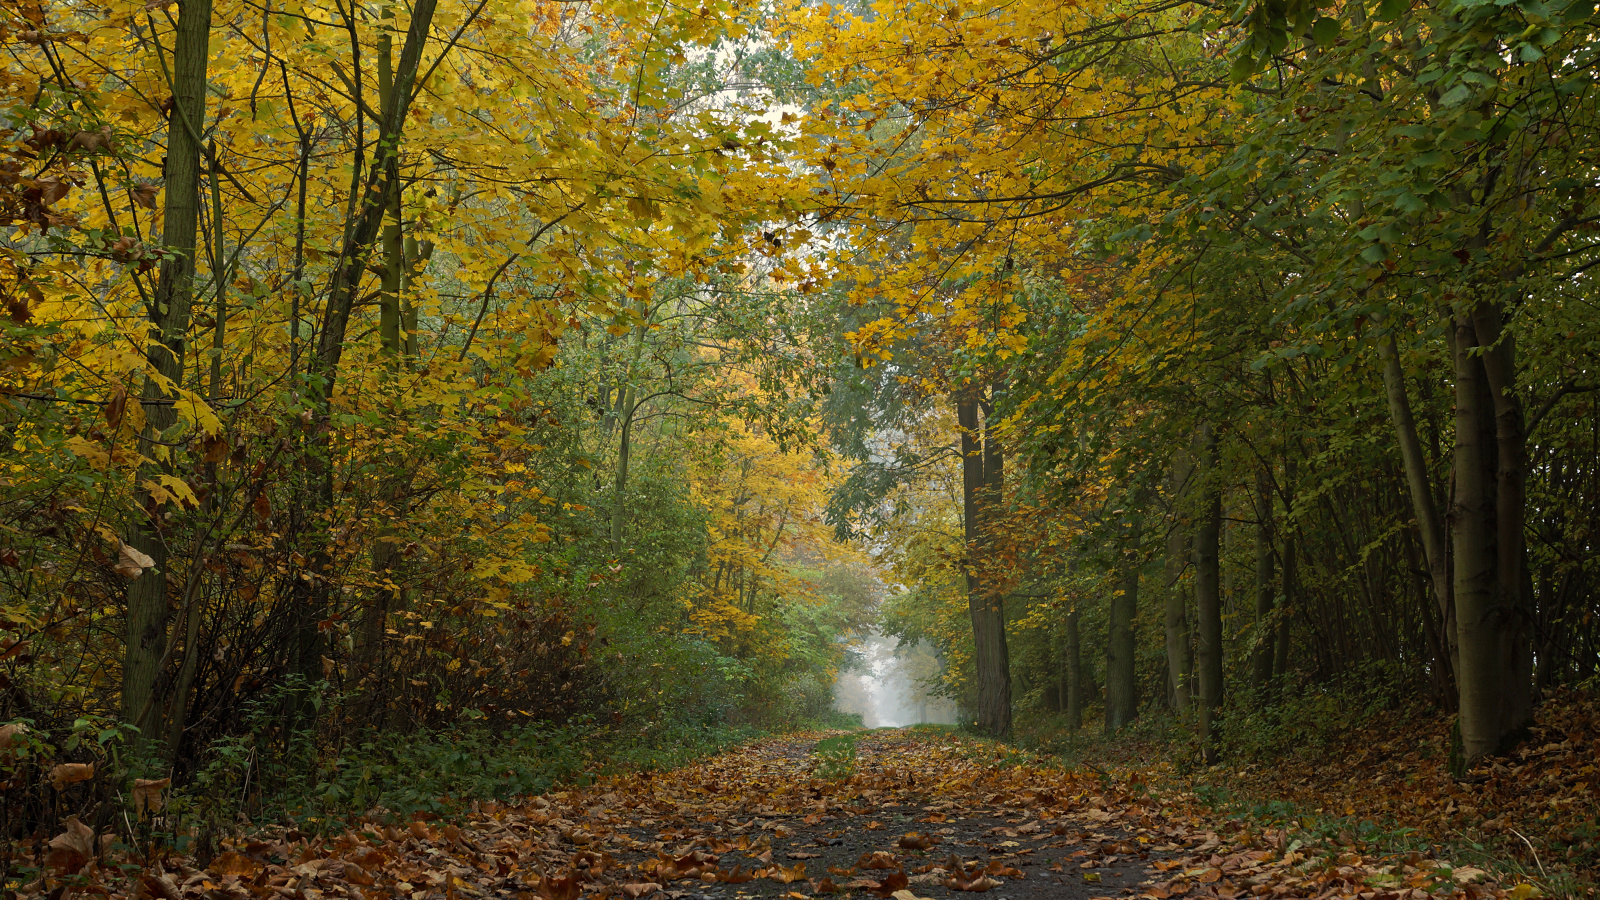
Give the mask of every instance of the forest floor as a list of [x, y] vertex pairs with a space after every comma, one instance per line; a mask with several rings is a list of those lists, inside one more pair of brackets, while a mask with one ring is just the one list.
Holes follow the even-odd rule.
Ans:
[[96, 857], [93, 836], [69, 830], [52, 842], [46, 875], [29, 888], [59, 900], [90, 894], [178, 900], [377, 900], [590, 900], [817, 900], [832, 894], [863, 900], [957, 900], [981, 892], [993, 900], [1357, 897], [1361, 900], [1529, 900], [1540, 895], [1535, 885], [1496, 882], [1489, 872], [1415, 852], [1396, 857], [1373, 854], [1354, 841], [1316, 840], [1292, 823], [1282, 830], [1208, 812], [1194, 802], [1103, 773], [1044, 764], [1014, 750], [930, 728], [771, 739], [667, 773], [625, 775], [519, 802], [474, 804], [458, 821], [371, 825], [321, 838], [286, 829], [238, 840], [204, 861], [170, 854], [116, 864]]

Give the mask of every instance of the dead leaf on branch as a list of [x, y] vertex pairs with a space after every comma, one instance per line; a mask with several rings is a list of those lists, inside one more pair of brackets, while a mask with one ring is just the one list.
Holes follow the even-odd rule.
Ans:
[[147, 812], [153, 815], [160, 812], [165, 806], [164, 792], [171, 784], [171, 777], [155, 780], [135, 779], [131, 794], [136, 814], [141, 821]]
[[121, 541], [119, 559], [114, 568], [117, 574], [129, 579], [136, 579], [147, 569], [154, 567], [155, 563], [152, 557]]
[[64, 763], [53, 766], [48, 775], [49, 780], [56, 790], [63, 790], [67, 785], [92, 779], [96, 770], [93, 763]]

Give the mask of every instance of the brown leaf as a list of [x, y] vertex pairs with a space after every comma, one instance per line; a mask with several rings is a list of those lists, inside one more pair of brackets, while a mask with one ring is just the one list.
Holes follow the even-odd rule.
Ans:
[[790, 851], [785, 854], [786, 857], [793, 860], [806, 860], [820, 858], [821, 854], [807, 851]]
[[93, 778], [95, 770], [94, 763], [63, 763], [55, 766], [50, 770], [48, 777], [54, 787], [58, 790], [64, 789], [66, 785], [81, 782]]
[[9, 755], [13, 748], [20, 743], [29, 730], [24, 723], [18, 722], [0, 726], [0, 754]]
[[113, 132], [109, 125], [95, 131], [84, 131], [76, 133], [70, 140], [69, 146], [73, 148], [93, 151], [111, 146], [113, 139]]
[[984, 874], [995, 876], [1000, 876], [1020, 879], [1024, 877], [1024, 873], [1018, 869], [1006, 865], [1000, 860], [991, 860], [984, 870]]
[[272, 508], [269, 500], [263, 492], [256, 495], [253, 501], [253, 509], [258, 519], [263, 522], [267, 521], [270, 517], [272, 513]]
[[938, 837], [917, 832], [912, 832], [904, 835], [896, 841], [896, 846], [903, 849], [920, 850], [928, 850], [938, 843]]
[[207, 463], [222, 463], [227, 457], [230, 449], [226, 440], [219, 435], [212, 435], [204, 438], [201, 443], [201, 448], [203, 461]]
[[858, 866], [870, 869], [893, 869], [898, 868], [899, 864], [894, 855], [887, 851], [873, 851], [867, 854], [862, 855], [858, 861]]
[[156, 199], [159, 189], [157, 185], [146, 183], [135, 186], [130, 191], [130, 197], [137, 206], [152, 210], [156, 209]]
[[50, 840], [46, 863], [53, 869], [66, 874], [73, 874], [83, 868], [95, 855], [93, 831], [79, 820], [77, 816], [71, 816], [65, 822], [66, 832]]
[[882, 898], [889, 898], [897, 891], [909, 888], [908, 876], [902, 871], [895, 871], [886, 876], [876, 887], [868, 887], [869, 891]]
[[102, 415], [109, 426], [114, 430], [119, 427], [126, 410], [127, 392], [125, 387], [119, 386], [113, 394], [106, 402], [102, 409]]
[[969, 879], [953, 877], [944, 880], [943, 885], [952, 890], [967, 892], [981, 892], [989, 890], [1002, 884], [1002, 882], [984, 875], [979, 875], [975, 878]]
[[841, 889], [834, 883], [831, 877], [825, 877], [817, 881], [812, 882], [812, 888], [815, 893], [842, 893]]
[[577, 900], [580, 890], [579, 878], [569, 874], [550, 878], [540, 878], [537, 888], [539, 895], [546, 900]]
[[116, 573], [131, 580], [139, 577], [145, 570], [154, 566], [154, 559], [124, 542], [120, 542], [119, 560], [113, 568]]
[[157, 780], [135, 779], [131, 794], [137, 816], [142, 820], [146, 811], [153, 815], [160, 812], [165, 804], [164, 790], [171, 785], [171, 777]]
[[649, 895], [664, 889], [660, 883], [648, 882], [623, 884], [621, 887], [622, 893], [630, 900]]
[[140, 874], [140, 881], [150, 896], [164, 900], [179, 900], [182, 894], [177, 884], [166, 873], [145, 871]]
[[789, 884], [806, 879], [805, 864], [801, 862], [792, 867], [775, 866], [768, 870], [766, 877], [782, 884]]

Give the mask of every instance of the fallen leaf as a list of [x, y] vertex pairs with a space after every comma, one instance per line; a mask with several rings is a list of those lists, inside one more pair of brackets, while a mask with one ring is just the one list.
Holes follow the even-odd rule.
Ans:
[[65, 823], [66, 830], [48, 842], [49, 852], [46, 856], [46, 864], [58, 872], [72, 875], [84, 867], [95, 855], [93, 831], [81, 822], [77, 816], [71, 816]]
[[887, 851], [873, 851], [867, 854], [863, 854], [858, 861], [857, 865], [864, 868], [873, 869], [893, 869], [898, 868], [899, 864], [894, 855]]
[[624, 895], [632, 900], [664, 890], [662, 884], [651, 882], [622, 884], [621, 888]]
[[877, 883], [875, 887], [867, 887], [869, 891], [879, 897], [884, 898], [892, 897], [895, 892], [909, 887], [908, 876], [902, 871], [897, 871], [889, 874], [882, 881]]
[[[1002, 882], [984, 875], [980, 875], [971, 879], [952, 877], [943, 880], [943, 885], [952, 890], [967, 892], [982, 892], [1000, 886]], [[1098, 882], [1098, 874], [1093, 878]], [[1085, 876], [1087, 881], [1090, 876]]]
[[771, 880], [784, 884], [788, 884], [806, 879], [805, 864], [801, 862], [792, 867], [775, 866], [768, 870], [766, 877]]

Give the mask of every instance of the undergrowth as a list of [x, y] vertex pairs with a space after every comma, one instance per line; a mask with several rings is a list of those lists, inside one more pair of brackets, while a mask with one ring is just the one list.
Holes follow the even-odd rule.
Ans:
[[653, 771], [673, 768], [759, 737], [765, 732], [750, 726], [675, 724], [626, 730], [580, 721], [565, 725], [534, 724], [502, 731], [468, 727], [409, 736], [374, 735], [329, 757], [317, 758], [309, 737], [289, 739], [273, 753], [261, 753], [261, 743], [245, 737], [215, 745], [182, 793], [175, 797], [171, 812], [203, 828], [240, 823], [282, 823], [320, 834], [341, 830], [357, 820], [389, 821], [416, 818], [448, 818], [473, 803], [544, 793], [559, 787], [592, 783], [598, 776], [631, 771]]

